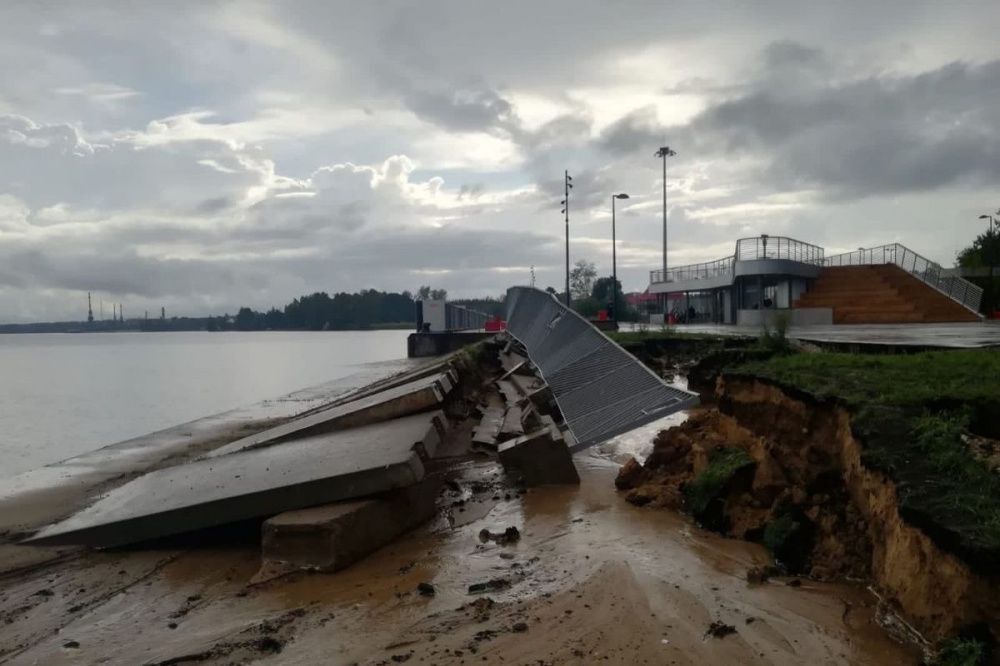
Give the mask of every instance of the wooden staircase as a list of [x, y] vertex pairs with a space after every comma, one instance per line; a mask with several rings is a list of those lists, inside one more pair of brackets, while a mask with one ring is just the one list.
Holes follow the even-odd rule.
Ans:
[[796, 308], [833, 308], [833, 324], [916, 323], [949, 322], [979, 322], [978, 316], [960, 304], [895, 265], [894, 264], [856, 266], [824, 267], [812, 287], [792, 304]]

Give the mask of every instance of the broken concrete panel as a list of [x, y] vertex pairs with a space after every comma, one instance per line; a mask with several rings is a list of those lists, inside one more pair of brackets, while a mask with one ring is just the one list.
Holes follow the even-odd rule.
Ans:
[[523, 424], [523, 410], [515, 404], [507, 409], [505, 414], [500, 433], [500, 438], [507, 439], [518, 437], [525, 434]]
[[414, 484], [424, 478], [424, 467], [415, 446], [427, 435], [434, 418], [444, 419], [441, 411], [410, 416], [383, 423], [308, 437], [279, 446], [260, 448], [155, 471], [119, 487], [88, 508], [63, 521], [38, 532], [29, 542], [48, 545], [81, 544], [102, 547], [121, 545], [332, 502], [366, 496]]
[[326, 571], [335, 571], [345, 568], [390, 542], [395, 538], [427, 521], [435, 513], [435, 502], [443, 480], [439, 475], [433, 475], [416, 484], [387, 494], [380, 498], [343, 502], [283, 513], [265, 521], [262, 528], [262, 553], [265, 567], [276, 564], [285, 567]]
[[502, 428], [506, 411], [503, 407], [497, 406], [492, 406], [485, 409], [478, 425], [474, 428], [472, 440], [473, 444], [477, 444], [494, 448], [496, 448], [501, 429]]
[[520, 403], [525, 398], [524, 394], [520, 393], [513, 382], [506, 380], [500, 380], [496, 382], [507, 406]]
[[552, 484], [579, 484], [579, 476], [572, 460], [572, 455], [562, 434], [551, 418], [542, 416], [543, 427], [531, 433], [499, 445], [498, 452], [500, 460], [506, 469], [512, 469], [521, 475], [526, 485], [533, 486]]
[[432, 418], [427, 432], [423, 438], [416, 446], [418, 452], [423, 460], [434, 458], [436, 456], [438, 447], [441, 445], [450, 428], [450, 421], [444, 416], [443, 412], [437, 412]]
[[438, 373], [317, 412], [243, 438], [212, 451], [207, 457], [211, 458], [225, 456], [235, 452], [267, 446], [306, 436], [376, 423], [439, 407], [452, 386], [445, 373]]

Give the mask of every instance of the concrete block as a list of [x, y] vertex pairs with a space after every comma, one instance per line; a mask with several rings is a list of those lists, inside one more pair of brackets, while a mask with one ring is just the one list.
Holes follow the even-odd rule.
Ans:
[[241, 439], [214, 450], [205, 457], [212, 458], [219, 457], [242, 451], [268, 446], [307, 436], [377, 423], [437, 408], [443, 401], [445, 396], [453, 387], [445, 372], [428, 376], [319, 411]]
[[152, 472], [115, 489], [93, 505], [66, 520], [38, 532], [29, 542], [51, 545], [80, 544], [102, 547], [116, 546], [337, 501], [367, 496], [412, 485], [424, 478], [424, 467], [418, 452], [435, 419], [445, 419], [441, 412], [414, 415], [363, 427], [307, 437], [284, 444], [240, 452]]
[[437, 496], [442, 484], [442, 476], [433, 475], [414, 485], [388, 493], [384, 497], [347, 502], [342, 502], [284, 513], [273, 517], [264, 522], [262, 528], [262, 554], [265, 567], [277, 565], [281, 567], [327, 571], [338, 571], [354, 563], [430, 519], [435, 513]]
[[499, 445], [498, 454], [501, 462], [505, 468], [519, 473], [527, 486], [535, 486], [553, 484], [579, 484], [579, 477], [566, 441], [551, 418], [542, 416], [543, 426], [535, 431]]

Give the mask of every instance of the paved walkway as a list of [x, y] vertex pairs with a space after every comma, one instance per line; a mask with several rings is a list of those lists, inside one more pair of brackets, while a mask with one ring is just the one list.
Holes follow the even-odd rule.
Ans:
[[[802, 341], [954, 348], [1000, 347], [1000, 321], [988, 321], [978, 323], [843, 325], [790, 327], [788, 336]], [[691, 324], [675, 326], [675, 330], [682, 332], [755, 337], [761, 333], [759, 328], [728, 325]]]

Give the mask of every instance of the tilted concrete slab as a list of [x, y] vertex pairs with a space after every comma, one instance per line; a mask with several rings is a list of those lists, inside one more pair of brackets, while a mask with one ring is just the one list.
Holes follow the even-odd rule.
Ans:
[[342, 502], [282, 513], [265, 521], [262, 527], [262, 544], [263, 568], [306, 569], [325, 571], [338, 571], [352, 564], [390, 542], [398, 536], [424, 523], [434, 514], [437, 496], [443, 483], [441, 475], [431, 475], [414, 485], [388, 493], [378, 498]]
[[519, 473], [527, 486], [535, 486], [553, 484], [579, 484], [579, 476], [572, 459], [572, 454], [568, 443], [551, 417], [541, 416], [543, 425], [540, 429], [499, 445], [498, 456], [505, 469]]
[[388, 388], [333, 407], [316, 412], [238, 440], [212, 451], [207, 457], [212, 458], [229, 455], [235, 452], [268, 446], [311, 435], [376, 423], [424, 411], [438, 407], [455, 385], [450, 372], [440, 373]]
[[90, 507], [64, 521], [44, 529], [24, 543], [52, 545], [81, 544], [102, 547], [116, 546], [248, 519], [271, 516], [285, 511], [367, 496], [417, 483], [424, 477], [424, 466], [417, 451], [433, 427], [433, 420], [445, 417], [438, 411], [347, 430], [307, 437], [281, 446], [267, 447], [195, 462], [150, 473], [116, 489]]

